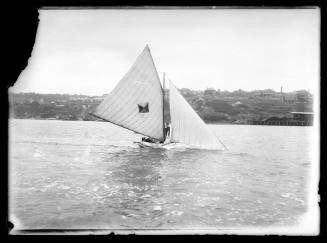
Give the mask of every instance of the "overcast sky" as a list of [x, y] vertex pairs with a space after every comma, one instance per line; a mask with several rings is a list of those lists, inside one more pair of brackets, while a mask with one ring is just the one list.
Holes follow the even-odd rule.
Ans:
[[184, 87], [199, 90], [211, 87], [217, 89], [232, 91], [238, 89], [250, 90], [271, 88], [279, 92], [281, 85], [284, 91], [308, 89], [312, 92], [316, 92], [319, 81], [319, 68], [320, 14], [318, 9], [246, 9], [170, 10], [157, 10], [143, 9], [139, 10], [99, 9], [78, 10], [40, 10], [40, 20], [33, 52], [27, 67], [21, 74], [12, 91], [17, 92], [60, 93], [99, 95], [110, 92], [128, 70], [145, 46], [149, 44], [160, 78], [165, 71], [167, 76], [179, 88]]

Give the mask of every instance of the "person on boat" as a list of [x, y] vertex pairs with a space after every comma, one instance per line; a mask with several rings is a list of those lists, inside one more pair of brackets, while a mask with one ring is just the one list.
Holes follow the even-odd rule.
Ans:
[[170, 137], [171, 125], [171, 123], [168, 123], [168, 126], [167, 124], [165, 128], [166, 136], [166, 137]]
[[142, 142], [155, 143], [155, 140], [153, 138], [147, 137], [142, 137]]

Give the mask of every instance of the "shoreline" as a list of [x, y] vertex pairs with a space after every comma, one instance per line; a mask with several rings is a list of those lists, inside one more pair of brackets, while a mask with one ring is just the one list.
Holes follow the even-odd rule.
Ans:
[[[241, 123], [234, 123], [220, 122], [218, 123], [206, 122], [207, 125], [238, 125], [257, 126], [274, 126], [278, 127], [278, 126], [297, 127], [312, 127], [312, 125], [307, 126], [301, 125], [283, 125], [265, 124], [259, 124]], [[55, 121], [68, 121], [77, 122], [75, 121], [84, 122], [105, 122], [107, 121], [95, 120], [69, 120], [55, 119], [51, 119], [33, 118], [15, 118], [9, 117], [8, 120], [30, 120]]]
[[[39, 120], [58, 121], [83, 121], [90, 122], [88, 121], [97, 122], [104, 122], [106, 121], [96, 120], [72, 120], [56, 119], [52, 119], [34, 118], [16, 118], [10, 117], [7, 119], [12, 120]], [[211, 125], [250, 125], [252, 124], [244, 123], [240, 123], [222, 122], [216, 122], [218, 123], [212, 122], [205, 122], [206, 124]]]

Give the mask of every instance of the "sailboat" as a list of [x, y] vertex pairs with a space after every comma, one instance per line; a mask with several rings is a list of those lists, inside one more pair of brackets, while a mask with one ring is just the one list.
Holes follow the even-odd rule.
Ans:
[[[166, 146], [172, 147], [182, 144], [193, 148], [219, 150], [224, 150], [226, 147], [193, 109], [170, 80], [169, 87], [169, 108], [165, 104], [165, 92], [162, 86], [148, 45], [147, 44], [143, 51], [137, 58], [133, 65], [115, 87], [104, 99], [95, 110], [92, 115], [103, 120], [132, 131], [152, 139], [154, 143], [139, 141], [135, 142], [142, 147], [147, 146], [164, 148]], [[170, 135], [168, 138], [165, 129], [165, 125], [167, 122], [164, 115], [165, 109], [170, 109], [170, 118], [171, 122]]]

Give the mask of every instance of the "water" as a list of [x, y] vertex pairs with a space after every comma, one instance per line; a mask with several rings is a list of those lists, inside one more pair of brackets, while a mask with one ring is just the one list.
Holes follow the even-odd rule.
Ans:
[[307, 190], [308, 174], [312, 165], [310, 157], [312, 127], [290, 127], [231, 125], [209, 125], [228, 147], [229, 151], [213, 151], [194, 149], [170, 149], [140, 148], [132, 142], [140, 138], [139, 135], [105, 122], [28, 120], [10, 120], [10, 148], [9, 152], [10, 164], [10, 213], [15, 220], [16, 226], [26, 229], [191, 229], [217, 229], [226, 227], [269, 226], [297, 225], [301, 216], [307, 211], [308, 205]]

